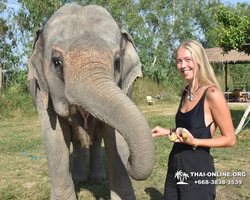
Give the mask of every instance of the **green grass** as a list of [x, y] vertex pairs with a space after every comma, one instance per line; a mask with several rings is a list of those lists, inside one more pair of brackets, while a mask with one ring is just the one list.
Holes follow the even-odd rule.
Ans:
[[27, 87], [24, 87], [20, 85], [17, 84], [5, 89], [2, 88], [2, 92], [0, 89], [0, 103], [1, 101], [0, 108], [0, 120], [2, 120], [17, 117], [31, 117], [36, 115], [36, 111], [33, 105], [30, 94], [29, 93]]
[[33, 118], [15, 118], [7, 120], [0, 121], [0, 155], [1, 159], [0, 166], [1, 169], [0, 174], [1, 179], [0, 182], [0, 200], [29, 199], [49, 199], [50, 192], [50, 184], [48, 172], [47, 167], [47, 163], [46, 159], [31, 160], [31, 157], [21, 155], [20, 151], [25, 150], [23, 151], [25, 154], [40, 155], [45, 155], [45, 151], [44, 146], [35, 149], [35, 147], [39, 145], [43, 145], [42, 136], [40, 132], [40, 123], [37, 116]]
[[176, 89], [169, 86], [165, 86], [164, 84], [159, 84], [159, 85], [155, 82], [146, 78], [142, 78], [138, 80], [134, 83], [134, 85], [132, 97], [133, 103], [134, 101], [137, 106], [146, 106], [147, 104], [146, 100], [146, 96], [153, 96], [162, 94], [166, 94], [165, 95], [161, 100], [155, 99], [154, 99], [156, 102], [156, 104], [166, 104], [170, 103], [177, 102], [179, 101], [180, 89], [181, 88]]
[[[5, 107], [0, 107], [0, 171], [0, 200], [45, 200], [49, 199], [50, 193], [50, 182], [46, 158], [31, 159], [31, 157], [19, 154], [22, 150], [24, 154], [39, 156], [46, 156], [42, 138], [40, 123], [29, 96], [23, 97], [19, 97], [26, 99], [25, 104], [14, 104], [15, 100], [7, 94], [1, 96], [1, 98], [7, 98], [9, 102], [4, 103]], [[211, 149], [211, 154], [213, 155], [217, 172], [244, 172], [248, 175], [245, 177], [236, 177], [233, 179], [242, 179], [243, 185], [217, 185], [217, 200], [245, 200], [250, 199], [250, 181], [249, 177], [250, 173], [250, 122], [236, 137], [237, 141], [235, 146], [231, 148], [215, 148]], [[177, 110], [180, 98], [179, 93], [162, 85], [158, 85], [144, 79], [137, 82], [134, 88], [133, 99], [148, 121], [151, 129], [157, 125], [170, 128], [175, 126], [175, 114]], [[136, 196], [138, 200], [160, 200], [163, 196], [164, 185], [167, 169], [168, 157], [173, 144], [166, 138], [163, 137], [154, 139], [156, 160], [153, 172], [147, 180], [141, 182], [133, 180], [132, 181]], [[97, 182], [88, 181], [76, 189], [80, 200], [105, 200], [109, 199], [109, 181]], [[229, 105], [233, 121], [234, 127], [236, 129], [247, 106], [246, 104], [235, 104]], [[146, 105], [146, 95], [156, 95], [163, 91], [167, 93], [167, 96], [160, 100], [155, 99], [157, 105], [151, 106]], [[229, 177], [219, 177], [220, 181]], [[17, 108], [10, 108], [10, 105], [15, 105]], [[9, 115], [4, 115], [3, 111], [9, 113]], [[24, 111], [29, 108], [28, 114]], [[216, 132], [217, 137], [220, 132]]]
[[[38, 158], [32, 161], [31, 157], [20, 155], [20, 151], [24, 150], [24, 153], [39, 156], [44, 156], [45, 152], [43, 144], [38, 116], [31, 118], [16, 118], [0, 121], [0, 156], [1, 160], [0, 165], [1, 170], [0, 173], [0, 200], [20, 199], [25, 200], [32, 199], [36, 200], [49, 199], [50, 191], [50, 183], [46, 158]], [[217, 172], [246, 172], [248, 177], [236, 177], [244, 182], [242, 185], [217, 185], [217, 200], [250, 199], [250, 182], [249, 178], [250, 170], [249, 166], [250, 162], [250, 125], [247, 125], [243, 131], [237, 136], [237, 141], [235, 146], [231, 148], [215, 148], [211, 150], [211, 154], [213, 155]], [[154, 138], [155, 146], [156, 160], [153, 172], [147, 180], [141, 182], [137, 181], [132, 181], [137, 199], [142, 200], [153, 199], [157, 200], [162, 198], [166, 173], [167, 169], [168, 156], [173, 145], [168, 140], [168, 138]], [[160, 125], [166, 127], [174, 127], [174, 118], [175, 112], [178, 106], [176, 103], [163, 104], [159, 103], [154, 106], [139, 106], [149, 123], [151, 128]], [[109, 180], [99, 183], [89, 181], [77, 188], [79, 199], [103, 199], [107, 200], [109, 197]], [[246, 107], [234, 105], [230, 106], [231, 112], [238, 114], [234, 118], [234, 124], [238, 125]], [[217, 179], [227, 179], [229, 178], [221, 177]]]

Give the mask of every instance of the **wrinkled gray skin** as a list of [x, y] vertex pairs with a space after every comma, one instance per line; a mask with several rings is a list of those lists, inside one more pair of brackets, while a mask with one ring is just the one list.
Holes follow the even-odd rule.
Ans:
[[[109, 172], [111, 199], [136, 199], [131, 183], [130, 176], [137, 180], [144, 180], [151, 174], [154, 164], [154, 146], [149, 126], [142, 114], [129, 97], [132, 90], [132, 82], [141, 75], [141, 65], [131, 36], [125, 31], [121, 31], [112, 17], [104, 8], [97, 6], [90, 6], [82, 7], [75, 5], [66, 5], [58, 10], [36, 34], [33, 45], [33, 51], [29, 63], [29, 71], [30, 89], [32, 97], [39, 114], [46, 149], [52, 188], [51, 193], [51, 200], [75, 200], [76, 196], [74, 188], [74, 184], [84, 181], [88, 178], [99, 180], [107, 179], [102, 160], [101, 141], [104, 137], [105, 148]], [[89, 174], [87, 176], [85, 152], [84, 148], [90, 144]], [[71, 141], [73, 145], [72, 164], [70, 168], [69, 151]]]

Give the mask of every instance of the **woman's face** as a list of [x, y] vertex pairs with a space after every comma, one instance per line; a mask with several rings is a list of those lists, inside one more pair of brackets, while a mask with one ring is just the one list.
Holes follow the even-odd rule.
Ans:
[[183, 47], [181, 47], [177, 52], [177, 56], [176, 60], [177, 62], [177, 68], [179, 72], [186, 80], [191, 81], [194, 79], [194, 69], [196, 73], [195, 73], [197, 76], [199, 69], [199, 68], [196, 62], [194, 61], [193, 61], [191, 52], [187, 49]]

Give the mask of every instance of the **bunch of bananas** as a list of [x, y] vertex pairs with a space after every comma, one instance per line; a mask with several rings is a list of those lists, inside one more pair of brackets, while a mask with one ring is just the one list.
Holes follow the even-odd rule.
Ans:
[[[187, 139], [188, 137], [187, 131], [186, 133], [181, 127], [179, 130], [178, 128], [177, 135], [178, 133], [180, 137], [181, 136], [183, 139]], [[172, 133], [170, 136], [170, 141], [175, 142], [176, 141], [178, 137], [177, 137], [176, 133]]]

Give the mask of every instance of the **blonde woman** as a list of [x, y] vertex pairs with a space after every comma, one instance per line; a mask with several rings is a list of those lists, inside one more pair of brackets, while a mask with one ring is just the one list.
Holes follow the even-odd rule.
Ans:
[[[168, 129], [157, 126], [152, 131], [152, 137], [168, 135], [171, 140], [172, 134], [176, 134], [177, 136], [171, 152], [169, 156], [168, 170], [165, 185], [164, 196], [164, 200], [187, 200], [191, 199], [200, 200], [207, 200], [215, 199], [216, 193], [216, 177], [211, 175], [215, 171], [213, 158], [210, 154], [210, 147], [232, 147], [235, 143], [234, 130], [230, 112], [223, 94], [216, 79], [212, 68], [209, 62], [203, 47], [199, 42], [193, 40], [182, 43], [177, 50], [176, 55], [177, 69], [182, 76], [184, 81], [188, 82], [187, 86], [183, 88], [181, 102], [175, 118], [176, 124], [176, 129]], [[218, 126], [221, 135], [217, 137], [213, 137]], [[185, 137], [179, 133], [186, 133]], [[181, 177], [185, 174], [185, 178]]]

